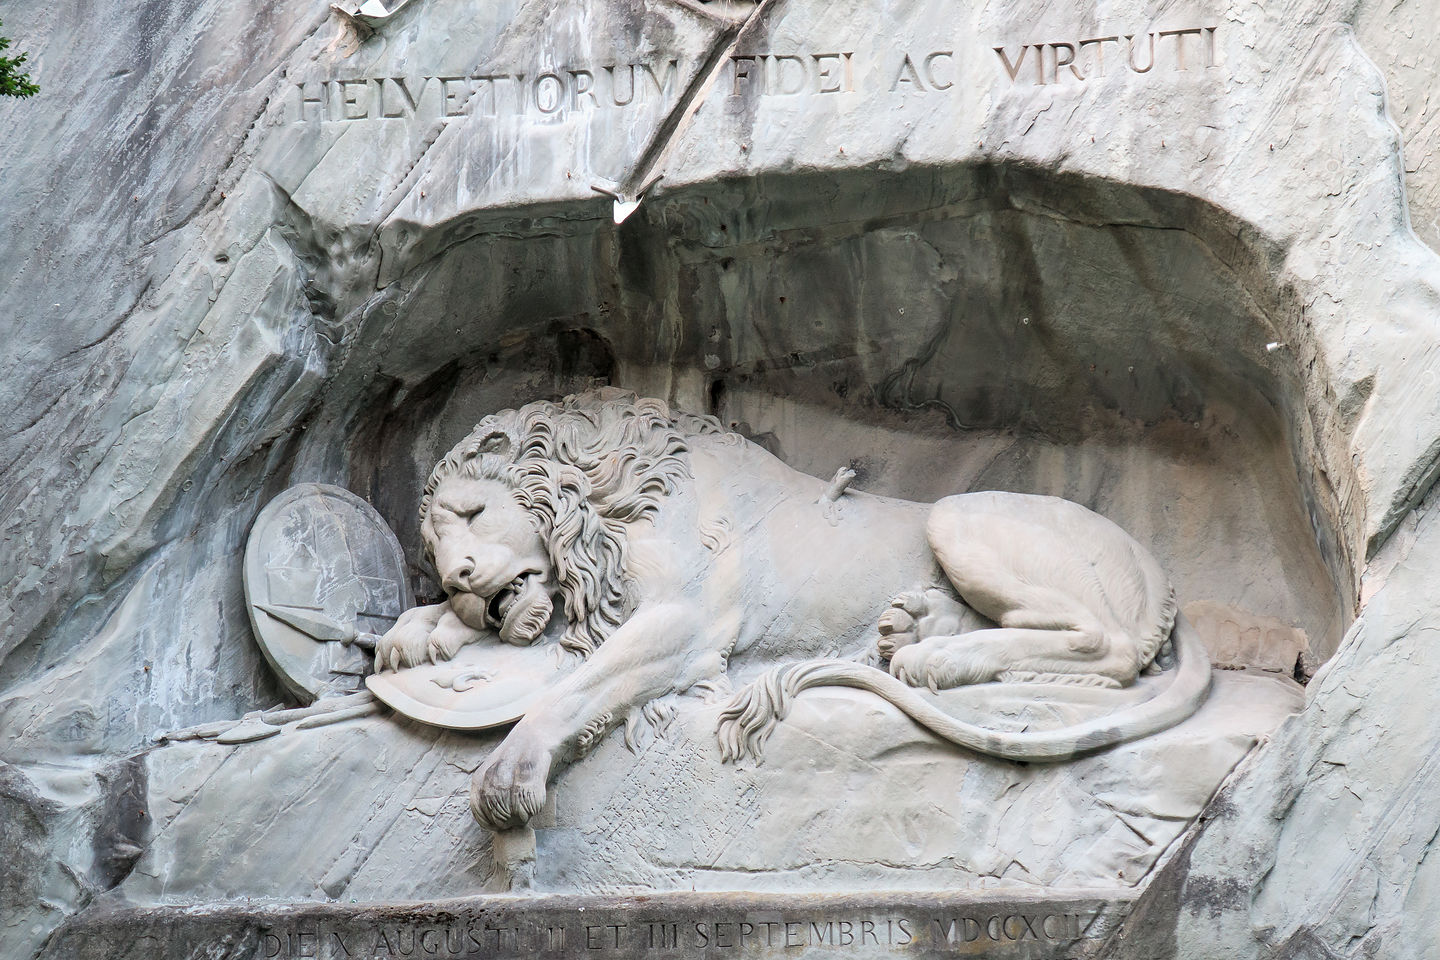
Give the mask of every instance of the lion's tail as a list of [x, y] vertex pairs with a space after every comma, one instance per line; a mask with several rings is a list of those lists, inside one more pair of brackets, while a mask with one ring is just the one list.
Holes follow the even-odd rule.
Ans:
[[1119, 712], [1059, 729], [1033, 732], [1012, 732], [992, 730], [953, 718], [920, 695], [917, 690], [878, 669], [850, 661], [815, 660], [774, 668], [740, 691], [721, 712], [717, 735], [723, 760], [760, 759], [765, 742], [779, 721], [785, 719], [798, 693], [818, 686], [846, 686], [871, 691], [944, 740], [989, 756], [1018, 761], [1061, 761], [1160, 732], [1190, 717], [1204, 700], [1211, 682], [1209, 655], [1195, 630], [1182, 615], [1175, 620], [1174, 645], [1178, 663], [1171, 683], [1155, 697]]

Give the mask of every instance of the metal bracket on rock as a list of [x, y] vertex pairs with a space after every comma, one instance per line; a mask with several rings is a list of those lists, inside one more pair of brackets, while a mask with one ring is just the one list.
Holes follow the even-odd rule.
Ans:
[[627, 199], [620, 193], [598, 185], [592, 184], [591, 190], [599, 194], [610, 197], [614, 200], [613, 215], [613, 222], [618, 225], [624, 222], [639, 206], [641, 202], [650, 189], [663, 178], [663, 174], [654, 176], [637, 192], [633, 198]]
[[412, 0], [358, 0], [348, 0], [344, 4], [332, 3], [330, 8], [338, 13], [353, 25], [364, 35], [369, 35], [381, 24], [408, 4]]

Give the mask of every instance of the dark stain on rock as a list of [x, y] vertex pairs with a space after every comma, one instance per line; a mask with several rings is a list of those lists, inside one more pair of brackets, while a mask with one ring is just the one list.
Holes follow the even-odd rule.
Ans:
[[103, 798], [96, 820], [92, 841], [95, 855], [92, 879], [101, 890], [113, 888], [127, 877], [142, 854], [150, 832], [147, 810], [147, 771], [144, 753], [123, 758], [98, 776]]
[[30, 780], [13, 765], [0, 763], [0, 902], [10, 907], [29, 902], [34, 896], [34, 878], [42, 874], [49, 856], [45, 841], [57, 809], [56, 803], [39, 794]]
[[611, 382], [614, 376], [615, 360], [613, 352], [607, 341], [591, 328], [560, 330], [556, 335], [556, 350], [559, 375], [563, 378], [586, 378], [605, 383]]

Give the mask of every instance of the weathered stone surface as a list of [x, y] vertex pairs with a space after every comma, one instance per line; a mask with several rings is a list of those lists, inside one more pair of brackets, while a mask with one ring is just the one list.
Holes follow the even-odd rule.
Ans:
[[117, 891], [135, 903], [190, 903], [272, 897], [292, 899], [409, 900], [480, 893], [493, 869], [487, 833], [475, 829], [466, 804], [467, 775], [493, 739], [475, 741], [465, 735], [416, 726], [385, 717], [351, 721], [310, 730], [294, 730], [255, 744], [179, 743], [149, 753], [151, 840], [144, 855]]
[[1440, 52], [1431, 41], [1428, 25], [1429, 11], [1424, 3], [1406, 2], [1391, 4], [1357, 3], [1351, 22], [1360, 45], [1385, 76], [1388, 113], [1401, 134], [1410, 223], [1418, 236], [1432, 247], [1440, 251], [1440, 168], [1434, 161], [1440, 150], [1440, 123]]
[[1310, 685], [1306, 710], [1286, 725], [1245, 766], [1244, 773], [1218, 798], [1211, 823], [1159, 876], [1133, 920], [1117, 957], [1226, 958], [1288, 956], [1420, 958], [1431, 954], [1439, 932], [1431, 908], [1435, 880], [1430, 849], [1440, 827], [1440, 818], [1428, 797], [1436, 778], [1437, 732], [1427, 709], [1407, 697], [1376, 696], [1373, 692], [1395, 682], [1415, 691], [1435, 682], [1440, 673], [1427, 622], [1433, 598], [1433, 571], [1440, 562], [1440, 532], [1432, 496], [1370, 568], [1375, 590], [1341, 649]]
[[[633, 756], [625, 737], [613, 736], [556, 782], [554, 800], [536, 822], [535, 890], [574, 893], [710, 890], [895, 889], [1133, 887], [1199, 811], [1232, 766], [1299, 705], [1297, 687], [1286, 679], [1226, 671], [1200, 713], [1171, 731], [1067, 765], [1020, 765], [967, 755], [937, 741], [883, 701], [854, 691], [816, 691], [803, 695], [758, 764], [722, 764], [714, 732], [718, 705], [680, 698], [663, 740], [646, 731], [636, 734]], [[494, 891], [498, 883], [488, 833], [477, 829], [468, 810], [469, 776], [504, 735], [433, 730], [388, 717], [372, 717], [235, 746], [181, 743], [153, 750], [147, 757], [149, 840], [144, 854], [115, 892], [131, 905], [188, 904], [269, 897], [350, 901], [430, 899]], [[1151, 693], [1144, 683], [1138, 691], [1049, 689], [1050, 709], [1038, 708], [1034, 690], [958, 689], [947, 692], [951, 709], [985, 723], [1009, 716], [1015, 725], [1056, 726]], [[816, 793], [836, 799], [816, 810]]]
[[1129, 903], [1124, 896], [1074, 891], [1044, 900], [1013, 893], [973, 894], [818, 895], [696, 894], [593, 898], [553, 896], [450, 901], [415, 906], [251, 905], [189, 911], [97, 909], [72, 921], [58, 933], [46, 956], [65, 960], [162, 958], [176, 960], [222, 955], [258, 960], [378, 958], [393, 956], [481, 957], [684, 957], [724, 952], [753, 956], [817, 957], [842, 952], [866, 956], [943, 956], [977, 955], [1004, 960], [1089, 960]]

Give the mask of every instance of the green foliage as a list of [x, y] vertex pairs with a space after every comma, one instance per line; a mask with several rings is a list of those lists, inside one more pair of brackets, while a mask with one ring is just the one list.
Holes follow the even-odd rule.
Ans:
[[[31, 81], [27, 73], [20, 72], [20, 66], [26, 62], [27, 55], [23, 53], [11, 59], [0, 55], [0, 96], [30, 97], [39, 91], [39, 87]], [[10, 46], [10, 39], [0, 35], [0, 54]]]

